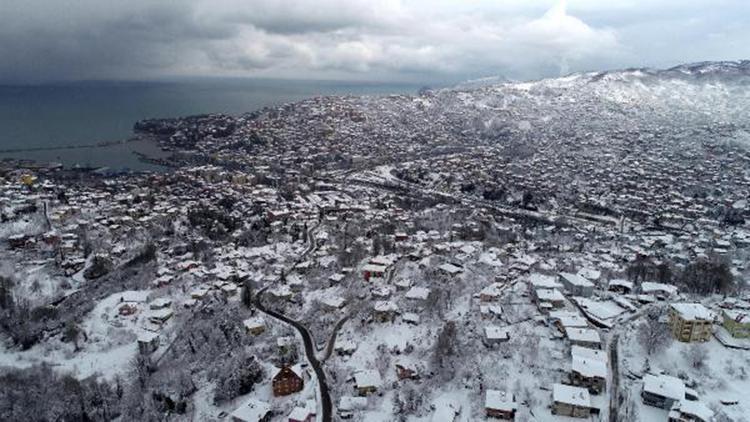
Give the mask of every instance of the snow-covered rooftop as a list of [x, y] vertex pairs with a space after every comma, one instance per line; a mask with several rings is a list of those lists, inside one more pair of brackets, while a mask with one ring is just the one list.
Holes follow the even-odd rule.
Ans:
[[703, 305], [698, 303], [674, 303], [670, 305], [680, 316], [682, 318], [686, 320], [705, 320], [709, 321], [713, 319], [713, 313]]
[[406, 298], [410, 299], [419, 300], [426, 300], [430, 293], [430, 289], [421, 287], [412, 287], [406, 294]]
[[582, 276], [578, 274], [569, 273], [565, 272], [561, 272], [560, 277], [572, 285], [580, 287], [593, 287], [594, 284]]
[[536, 289], [536, 295], [539, 301], [546, 302], [557, 302], [564, 301], [564, 296], [559, 290], [555, 289]]
[[258, 422], [264, 419], [264, 417], [271, 411], [271, 406], [266, 402], [254, 399], [250, 399], [238, 408], [231, 414], [232, 418], [245, 422]]
[[529, 275], [529, 283], [531, 283], [533, 287], [538, 289], [540, 288], [553, 289], [561, 286], [554, 277], [537, 273], [533, 273]]
[[553, 401], [555, 402], [569, 404], [581, 407], [591, 407], [591, 401], [589, 393], [587, 389], [561, 384], [553, 384]]
[[566, 333], [568, 338], [572, 341], [576, 342], [597, 343], [601, 343], [600, 337], [597, 331], [593, 329], [579, 328], [566, 328]]
[[595, 377], [606, 378], [607, 374], [607, 366], [605, 362], [599, 360], [587, 358], [579, 355], [573, 355], [571, 369], [586, 377]]
[[499, 390], [490, 390], [492, 389], [486, 391], [485, 404], [486, 409], [500, 410], [502, 411], [511, 412], [517, 409], [517, 404], [513, 395]]
[[485, 335], [487, 339], [492, 340], [504, 340], [510, 337], [510, 327], [502, 327], [491, 325], [485, 327]]
[[382, 384], [382, 380], [380, 375], [377, 370], [362, 370], [355, 373], [355, 383], [357, 387], [380, 387]]
[[450, 263], [446, 263], [439, 266], [439, 269], [449, 274], [454, 275], [459, 273], [463, 271], [463, 269], [462, 268]]
[[683, 381], [678, 378], [666, 375], [659, 375], [647, 374], [644, 378], [643, 390], [650, 393], [676, 400], [683, 400], [685, 397], [685, 386]]
[[708, 421], [712, 420], [714, 413], [707, 405], [700, 401], [687, 400], [683, 400], [674, 404], [669, 414], [670, 418], [679, 419], [679, 414], [690, 415], [690, 416], [699, 418], [699, 420]]
[[246, 329], [251, 330], [253, 329], [265, 327], [265, 321], [263, 318], [259, 317], [253, 317], [243, 321], [243, 325], [244, 325]]
[[678, 290], [676, 286], [671, 285], [662, 283], [648, 282], [643, 282], [641, 285], [641, 289], [644, 294], [657, 293], [664, 293], [670, 295], [676, 294]]

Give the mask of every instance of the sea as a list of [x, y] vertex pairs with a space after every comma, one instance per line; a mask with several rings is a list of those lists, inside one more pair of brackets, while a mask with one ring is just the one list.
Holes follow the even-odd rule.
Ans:
[[174, 117], [210, 113], [223, 113], [235, 115], [322, 95], [370, 95], [415, 94], [423, 84], [259, 79], [216, 79], [209, 78], [150, 82], [113, 81], [75, 82], [27, 86], [0, 86], [0, 159], [10, 158], [59, 163], [67, 166], [106, 167], [115, 171], [161, 171], [162, 167], [140, 161], [134, 151], [158, 158], [165, 154], [153, 142], [141, 141], [118, 143], [104, 147], [94, 145], [133, 138], [133, 124], [141, 119]]

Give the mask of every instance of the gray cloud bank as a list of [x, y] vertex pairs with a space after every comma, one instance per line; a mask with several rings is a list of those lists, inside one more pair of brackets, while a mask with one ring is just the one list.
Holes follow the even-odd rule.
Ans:
[[145, 79], [178, 76], [239, 76], [416, 81], [421, 80], [457, 80], [498, 74], [520, 79], [552, 76], [570, 71], [637, 66], [665, 66], [688, 61], [750, 58], [750, 2], [743, 0], [716, 0], [710, 1], [586, 0], [572, 1], [486, 0], [460, 1], [436, 0], [164, 0], [0, 0], [0, 83], [30, 83], [61, 80], [102, 79]]

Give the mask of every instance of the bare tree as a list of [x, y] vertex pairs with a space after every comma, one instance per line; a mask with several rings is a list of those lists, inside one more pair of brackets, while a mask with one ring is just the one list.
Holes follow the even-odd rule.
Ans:
[[637, 336], [638, 340], [642, 345], [649, 356], [656, 352], [663, 350], [670, 345], [673, 339], [668, 326], [660, 321], [661, 311], [653, 310], [646, 315], [645, 320], [638, 328]]
[[686, 349], [682, 351], [683, 356], [690, 365], [692, 367], [699, 370], [704, 368], [706, 361], [708, 357], [708, 352], [705, 345], [699, 344], [693, 344]]
[[454, 375], [455, 369], [453, 366], [453, 358], [457, 353], [457, 329], [454, 321], [447, 321], [439, 333], [433, 349], [432, 360], [433, 358], [433, 367], [438, 370], [443, 379], [450, 379]]
[[80, 350], [79, 345], [79, 340], [81, 335], [81, 331], [77, 324], [73, 321], [69, 321], [66, 325], [63, 334], [66, 340], [71, 342], [74, 344], [74, 348], [77, 353]]
[[243, 304], [248, 308], [252, 308], [253, 292], [253, 285], [252, 280], [246, 279], [243, 283], [241, 294], [241, 300]]
[[385, 344], [382, 344], [377, 347], [378, 354], [376, 358], [375, 363], [377, 369], [381, 376], [385, 377], [391, 365], [391, 357]]

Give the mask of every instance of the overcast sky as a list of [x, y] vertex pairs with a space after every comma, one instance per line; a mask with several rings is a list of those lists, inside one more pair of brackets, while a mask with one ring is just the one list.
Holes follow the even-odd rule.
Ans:
[[750, 59], [750, 0], [500, 0], [172, 0], [0, 0], [0, 83], [32, 83], [63, 80], [166, 78], [176, 76], [249, 76], [312, 79], [349, 79], [379, 81], [451, 81], [498, 75], [519, 79], [555, 76], [575, 71], [647, 66], [666, 67], [689, 61]]

